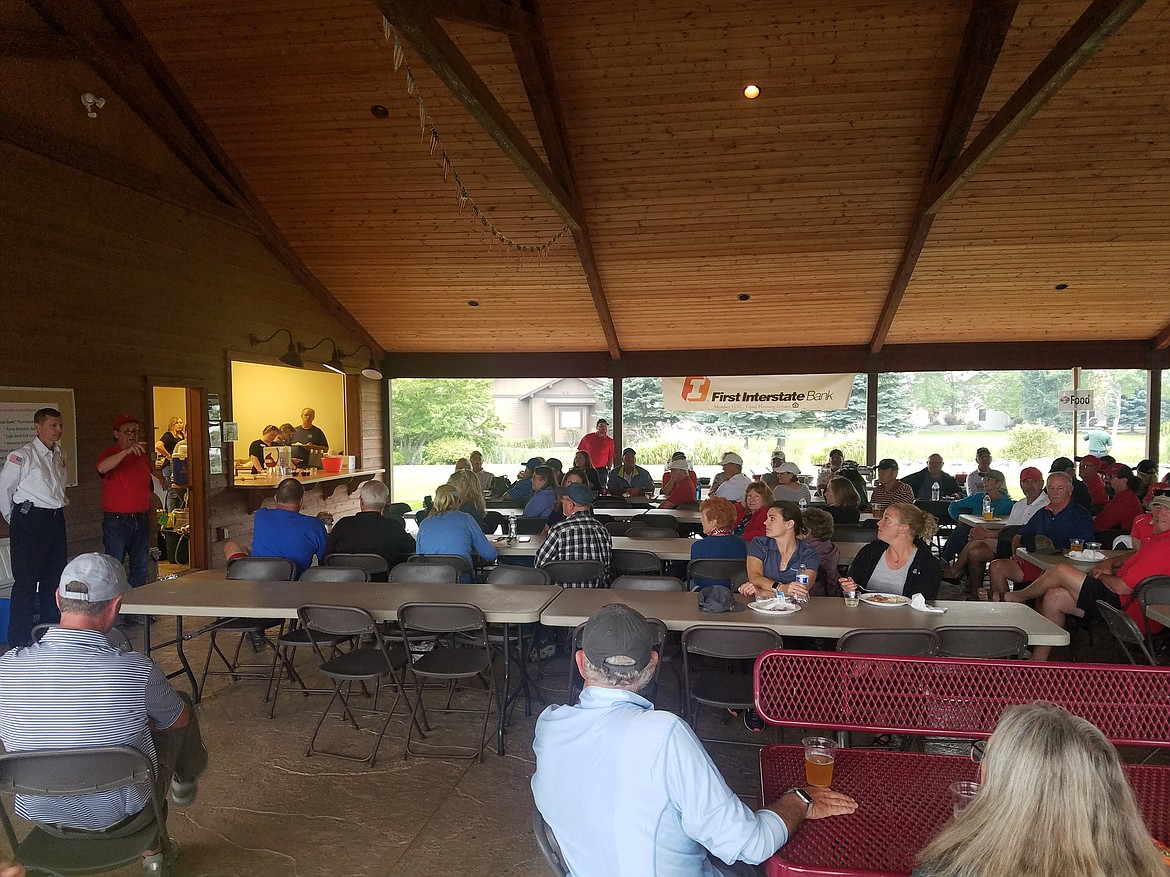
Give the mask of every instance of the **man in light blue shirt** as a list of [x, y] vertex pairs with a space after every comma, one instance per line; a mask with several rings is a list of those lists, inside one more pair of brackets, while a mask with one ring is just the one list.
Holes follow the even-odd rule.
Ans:
[[539, 716], [534, 743], [537, 768], [531, 784], [537, 807], [556, 837], [572, 877], [707, 877], [758, 874], [756, 867], [779, 849], [805, 818], [818, 818], [854, 812], [857, 805], [850, 797], [826, 788], [793, 789], [765, 809], [753, 813], [728, 787], [690, 727], [676, 715], [656, 709], [637, 693], [652, 680], [658, 659], [645, 618], [634, 609], [617, 603], [603, 607], [588, 620], [575, 661], [586, 683], [578, 706], [550, 706]]

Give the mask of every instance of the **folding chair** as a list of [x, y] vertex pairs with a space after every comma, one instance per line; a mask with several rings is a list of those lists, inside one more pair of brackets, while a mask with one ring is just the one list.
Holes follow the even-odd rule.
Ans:
[[462, 751], [468, 747], [460, 747], [458, 751], [424, 752], [411, 748], [414, 717], [408, 730], [403, 752], [404, 760], [408, 755], [445, 758], [467, 758], [480, 761], [487, 741], [488, 720], [496, 693], [495, 677], [486, 621], [481, 610], [472, 604], [406, 603], [398, 609], [398, 623], [402, 637], [408, 637], [420, 633], [442, 637], [449, 634], [463, 634], [416, 657], [409, 665], [409, 671], [415, 680], [415, 711], [424, 710], [422, 695], [424, 679], [445, 683], [450, 687], [446, 707], [431, 709], [440, 712], [478, 712], [478, 710], [451, 707], [458, 680], [479, 678], [486, 685], [486, 694], [479, 745], [469, 755]]
[[[1170, 604], [1170, 575], [1159, 575], [1149, 577], [1141, 581], [1135, 589], [1136, 594], [1143, 619], [1148, 619], [1146, 612], [1148, 606], [1152, 604]], [[1148, 624], [1145, 623], [1147, 647], [1151, 654], [1157, 654], [1158, 650], [1153, 636], [1148, 631]], [[1158, 636], [1165, 636], [1164, 632]]]
[[464, 575], [468, 575], [474, 580], [474, 570], [469, 564], [466, 558], [461, 555], [447, 554], [413, 554], [408, 559], [408, 564], [442, 564], [454, 566], [459, 574], [460, 578]]
[[661, 527], [651, 526], [639, 523], [633, 523], [626, 532], [626, 536], [632, 539], [656, 539], [679, 538], [679, 533], [676, 527]]
[[932, 656], [938, 653], [938, 638], [934, 631], [921, 629], [860, 629], [846, 632], [838, 639], [836, 647], [838, 651], [865, 654], [913, 656]]
[[[35, 872], [57, 875], [99, 874], [116, 870], [140, 860], [148, 873], [167, 874], [178, 853], [167, 834], [166, 812], [150, 759], [136, 748], [127, 745], [78, 749], [17, 752], [0, 755], [0, 794], [52, 797], [81, 795], [114, 790], [134, 785], [149, 785], [150, 796], [140, 819], [135, 819], [120, 828], [101, 831], [63, 830], [68, 836], [62, 837], [37, 826], [20, 841], [17, 836], [6, 807], [0, 806], [0, 817], [15, 859]], [[143, 859], [142, 853], [161, 846], [161, 854]]]
[[[310, 604], [298, 608], [298, 617], [320, 662], [320, 671], [333, 682], [333, 692], [308, 742], [305, 755], [323, 754], [373, 765], [380, 744], [400, 699], [405, 699], [412, 724], [417, 722], [417, 705], [412, 705], [405, 691], [402, 672], [409, 662], [406, 651], [399, 645], [387, 645], [379, 633], [377, 623], [368, 610], [358, 607], [321, 604]], [[327, 750], [316, 747], [317, 736], [335, 701], [340, 699], [343, 718], [347, 718], [356, 730], [360, 730], [350, 706], [353, 682], [372, 683], [375, 692], [373, 706], [368, 712], [379, 713], [377, 703], [382, 685], [388, 679], [395, 689], [395, 699], [377, 733], [370, 754], [359, 756], [335, 750]], [[355, 640], [359, 645], [351, 651], [338, 653], [334, 645], [338, 640]], [[332, 656], [326, 657], [325, 648], [331, 649]]]
[[614, 549], [611, 556], [610, 567], [611, 573], [617, 575], [657, 575], [661, 573], [661, 561], [655, 553], [649, 551], [629, 549]]
[[[220, 618], [211, 626], [209, 647], [198, 689], [200, 700], [208, 676], [227, 675], [234, 681], [241, 678], [261, 679], [270, 682], [269, 664], [240, 664], [239, 657], [245, 638], [251, 638], [255, 646], [272, 648], [275, 652], [276, 646], [266, 633], [273, 627], [279, 627], [283, 631], [284, 624], [282, 620], [239, 617], [235, 618]], [[296, 567], [292, 560], [281, 557], [241, 557], [229, 561], [227, 567], [227, 579], [234, 580], [290, 581], [296, 579]], [[233, 656], [230, 660], [218, 646], [218, 637], [220, 633], [235, 634], [238, 638]], [[224, 664], [225, 670], [210, 670], [213, 653]], [[241, 668], [258, 671], [262, 668], [263, 672], [240, 672]], [[266, 686], [265, 700], [269, 694]]]
[[675, 536], [679, 535], [679, 523], [678, 519], [671, 515], [649, 512], [637, 516], [631, 520], [636, 524], [642, 526], [672, 530]]
[[533, 828], [537, 843], [553, 877], [568, 877], [569, 872], [563, 860], [559, 844], [554, 835], [551, 828], [546, 824], [538, 809], [533, 807]]
[[1157, 666], [1158, 662], [1147, 646], [1143, 633], [1133, 618], [1123, 611], [1102, 600], [1096, 600], [1097, 610], [1105, 621], [1111, 633], [1122, 649], [1131, 664], [1138, 664], [1128, 646], [1132, 645], [1137, 646], [1145, 659], [1150, 665]]
[[399, 563], [390, 572], [390, 579], [391, 583], [416, 584], [459, 584], [460, 574], [458, 568], [452, 564], [442, 563]]
[[552, 583], [548, 573], [543, 569], [510, 565], [503, 565], [492, 568], [485, 582], [489, 584], [512, 585], [547, 585]]
[[697, 587], [696, 581], [701, 579], [709, 583], [730, 582], [735, 575], [746, 572], [746, 558], [700, 558], [692, 560], [688, 563], [686, 577], [688, 586], [692, 588]]
[[[732, 662], [753, 661], [764, 651], [783, 648], [782, 636], [773, 630], [743, 625], [717, 624], [691, 626], [682, 635], [685, 700], [685, 718], [698, 735], [698, 708], [700, 704], [723, 710], [747, 710], [755, 705], [752, 672], [733, 672]], [[705, 741], [742, 745], [742, 741], [699, 737]], [[701, 668], [695, 663], [698, 657], [717, 664]]]
[[945, 626], [933, 629], [937, 639], [937, 655], [941, 657], [964, 658], [1012, 659], [1022, 658], [1028, 644], [1027, 632], [1015, 627], [953, 626]]
[[603, 582], [607, 579], [607, 569], [602, 562], [594, 560], [564, 560], [545, 563], [541, 568], [550, 576], [551, 583], [561, 585], [565, 587], [595, 587], [592, 583], [599, 580]]
[[605, 523], [605, 527], [611, 536], [625, 536], [634, 524], [628, 520], [613, 520]]
[[325, 557], [325, 567], [350, 568], [356, 568], [364, 570], [368, 573], [368, 581], [384, 582], [388, 580], [390, 565], [382, 555], [371, 553], [336, 553]]

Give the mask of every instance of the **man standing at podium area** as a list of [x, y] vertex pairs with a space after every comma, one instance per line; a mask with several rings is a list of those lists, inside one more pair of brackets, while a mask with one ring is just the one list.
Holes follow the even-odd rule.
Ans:
[[596, 432], [584, 435], [579, 442], [578, 450], [586, 451], [589, 455], [591, 464], [598, 470], [602, 485], [607, 484], [608, 471], [615, 463], [615, 446], [613, 438], [608, 435], [609, 425], [607, 419], [599, 419], [596, 424]]
[[63, 424], [61, 412], [47, 406], [36, 411], [33, 420], [36, 437], [30, 442], [8, 453], [0, 470], [0, 513], [9, 525], [11, 561], [14, 580], [11, 597], [7, 642], [14, 647], [26, 645], [30, 640], [32, 628], [39, 623], [58, 623], [60, 617], [55, 598], [56, 588], [67, 560], [66, 533], [64, 518], [66, 474], [64, 455], [60, 446]]
[[146, 583], [151, 534], [149, 517], [153, 504], [152, 498], [154, 481], [165, 488], [161, 473], [154, 468], [148, 455], [146, 443], [140, 440], [140, 422], [136, 416], [122, 413], [113, 419], [112, 425], [115, 444], [100, 453], [97, 462], [97, 473], [102, 478], [103, 542], [105, 553], [120, 563], [128, 556], [130, 564], [129, 584], [136, 589]]

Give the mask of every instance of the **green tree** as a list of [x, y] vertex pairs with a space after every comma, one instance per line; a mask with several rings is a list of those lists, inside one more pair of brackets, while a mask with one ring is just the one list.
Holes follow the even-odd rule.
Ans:
[[851, 433], [856, 432], [865, 433], [867, 406], [867, 375], [859, 372], [855, 377], [846, 409], [817, 412], [817, 422], [826, 433]]
[[910, 420], [911, 406], [910, 386], [913, 378], [913, 373], [883, 373], [878, 376], [878, 408], [879, 416], [878, 427], [880, 432], [896, 436], [900, 436], [909, 432], [914, 428]]
[[421, 461], [423, 448], [431, 441], [447, 438], [465, 439], [488, 455], [495, 448], [504, 425], [496, 415], [490, 391], [491, 381], [487, 379], [403, 379], [391, 381], [394, 445], [408, 464], [417, 464]]
[[[681, 419], [678, 412], [666, 411], [663, 406], [662, 382], [660, 378], [623, 378], [622, 385], [623, 417], [623, 440], [626, 444], [656, 439], [663, 425], [677, 422]], [[600, 404], [599, 411], [613, 412], [612, 383], [605, 381], [595, 391]]]
[[949, 372], [924, 372], [911, 374], [912, 395], [915, 405], [926, 410], [934, 421], [940, 413], [947, 415], [949, 423], [961, 422], [964, 414], [971, 406], [984, 404], [987, 391], [993, 382], [987, 373], [974, 371], [953, 371]]
[[1072, 374], [1066, 370], [1027, 370], [1020, 373], [1021, 379], [1021, 391], [1019, 411], [1019, 419], [1027, 423], [1036, 423], [1061, 428], [1070, 426], [1070, 415], [1059, 411], [1058, 397], [1061, 391], [1072, 387]]
[[1147, 403], [1146, 390], [1144, 386], [1129, 396], [1123, 396], [1120, 400], [1120, 412], [1117, 426], [1130, 432], [1134, 432], [1140, 428], [1144, 428], [1147, 420]]

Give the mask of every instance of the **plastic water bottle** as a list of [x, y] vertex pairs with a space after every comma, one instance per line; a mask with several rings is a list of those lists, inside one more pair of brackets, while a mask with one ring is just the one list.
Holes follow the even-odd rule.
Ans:
[[508, 536], [509, 541], [515, 541], [517, 537], [517, 517], [515, 513], [509, 515], [508, 527], [509, 525]]
[[[810, 577], [806, 566], [802, 564], [796, 578], [796, 583], [808, 587], [810, 582]], [[807, 603], [807, 596], [802, 597], [798, 596], [793, 596], [793, 602], [798, 603]]]
[[696, 477], [696, 501], [701, 501], [701, 486]]
[[992, 509], [992, 503], [989, 495], [985, 493], [983, 498], [982, 509], [982, 516], [984, 520], [993, 520], [994, 516]]
[[803, 512], [807, 510], [808, 506], [807, 500], [803, 496], [798, 500], [798, 505], [799, 509]]
[[931, 493], [931, 497], [932, 501], [937, 502], [940, 500], [940, 495], [941, 487], [939, 482], [935, 481], [932, 486]]

